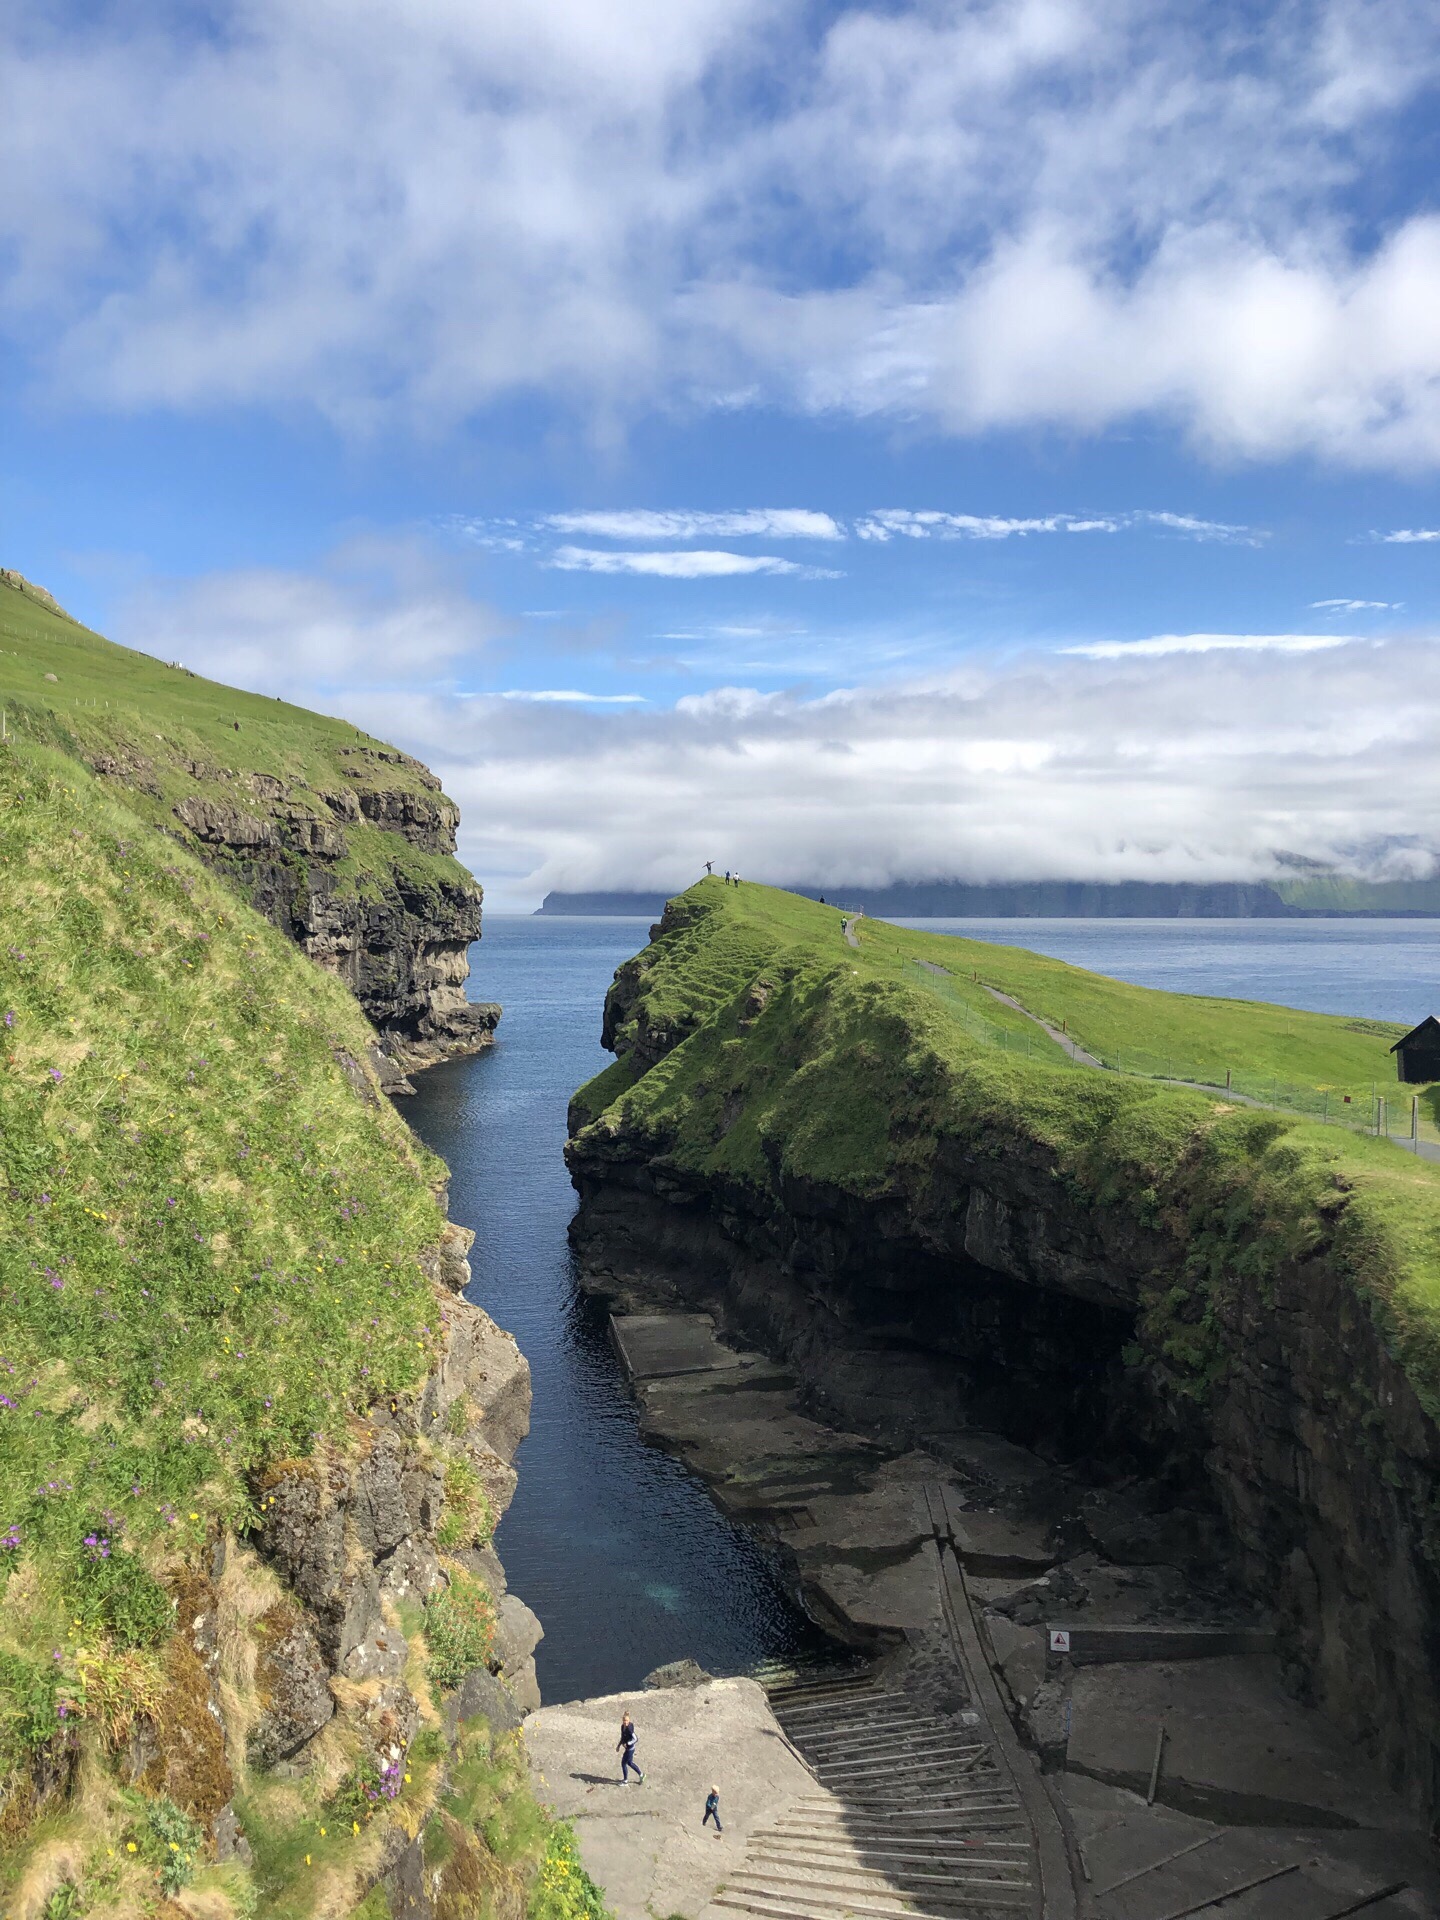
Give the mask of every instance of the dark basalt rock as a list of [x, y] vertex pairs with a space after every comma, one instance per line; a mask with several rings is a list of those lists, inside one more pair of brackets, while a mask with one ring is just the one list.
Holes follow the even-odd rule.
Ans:
[[261, 1647], [256, 1674], [257, 1690], [265, 1711], [248, 1736], [247, 1753], [251, 1766], [265, 1770], [288, 1758], [326, 1725], [335, 1712], [327, 1666], [304, 1614], [292, 1603], [282, 1600], [257, 1621], [257, 1638]]
[[[421, 764], [392, 749], [342, 748], [343, 767], [355, 784], [314, 789], [261, 771], [241, 772], [195, 760], [181, 763], [197, 787], [172, 806], [169, 827], [269, 920], [350, 987], [380, 1033], [390, 1072], [389, 1092], [404, 1093], [406, 1070], [478, 1049], [491, 1039], [501, 1009], [467, 1001], [468, 948], [481, 934], [482, 889], [454, 859], [459, 811]], [[158, 796], [152, 762], [128, 750], [93, 755], [93, 770]], [[377, 859], [373, 837], [366, 842], [364, 888], [344, 865], [356, 832], [383, 834], [396, 850]]]
[[[266, 1621], [268, 1715], [256, 1734], [265, 1752], [293, 1752], [310, 1735], [291, 1736], [318, 1707], [317, 1673], [356, 1682], [384, 1681], [375, 1719], [389, 1728], [409, 1719], [402, 1699], [406, 1641], [385, 1615], [388, 1600], [428, 1594], [444, 1581], [436, 1539], [444, 1507], [444, 1454], [463, 1455], [474, 1469], [495, 1517], [503, 1514], [516, 1486], [511, 1458], [529, 1428], [530, 1372], [515, 1343], [478, 1308], [457, 1299], [444, 1305], [447, 1337], [443, 1357], [419, 1393], [379, 1403], [362, 1424], [352, 1448], [279, 1463], [255, 1491], [261, 1517], [254, 1543], [283, 1579], [302, 1613]], [[532, 1652], [539, 1630], [525, 1643], [527, 1611], [518, 1600], [505, 1617], [512, 1627], [508, 1664], [524, 1706], [533, 1688]], [[450, 1230], [449, 1257], [469, 1242], [462, 1230]], [[402, 1742], [410, 1734], [386, 1732], [385, 1739]]]
[[713, 1677], [691, 1658], [687, 1657], [661, 1666], [646, 1675], [642, 1683], [645, 1688], [662, 1689], [695, 1687], [708, 1684]]
[[[1278, 1618], [1281, 1656], [1293, 1686], [1378, 1759], [1382, 1778], [1418, 1806], [1440, 1814], [1440, 1533], [1433, 1490], [1440, 1481], [1440, 1429], [1421, 1404], [1375, 1313], [1347, 1285], [1324, 1240], [1232, 1277], [1207, 1305], [1205, 1374], [1198, 1378], [1183, 1365], [1188, 1247], [1183, 1226], [1143, 1226], [1123, 1207], [1080, 1200], [1041, 1143], [997, 1157], [944, 1140], [910, 1187], [863, 1196], [818, 1182], [782, 1178], [774, 1195], [718, 1172], [704, 1177], [679, 1170], [656, 1139], [606, 1124], [571, 1140], [567, 1155], [581, 1202], [571, 1239], [599, 1285], [628, 1273], [683, 1275], [684, 1304], [708, 1306], [746, 1339], [784, 1357], [824, 1408], [901, 1446], [942, 1446], [944, 1433], [973, 1424], [1057, 1457], [1106, 1461], [1121, 1478], [1141, 1473], [1167, 1490], [1164, 1512], [1117, 1499], [1095, 1507], [1090, 1535], [1132, 1562], [1223, 1563]], [[622, 970], [607, 1015], [611, 1032], [641, 1050], [631, 968]], [[1169, 1319], [1156, 1306], [1178, 1296]]]

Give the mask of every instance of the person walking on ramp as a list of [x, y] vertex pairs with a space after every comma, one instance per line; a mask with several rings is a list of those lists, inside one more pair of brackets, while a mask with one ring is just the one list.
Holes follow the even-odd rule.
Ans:
[[636, 1730], [628, 1710], [623, 1713], [617, 1750], [622, 1755], [622, 1785], [627, 1782], [629, 1772], [633, 1770], [639, 1783], [644, 1784], [644, 1775], [636, 1759]]
[[702, 1828], [713, 1819], [718, 1838], [723, 1832], [719, 1811], [719, 1792], [718, 1785], [712, 1785], [706, 1800], [702, 1822]]

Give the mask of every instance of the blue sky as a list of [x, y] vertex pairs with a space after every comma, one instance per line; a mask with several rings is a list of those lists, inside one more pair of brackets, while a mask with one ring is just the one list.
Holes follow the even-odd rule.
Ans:
[[1440, 836], [1434, 637], [1440, 612], [1440, 210], [1436, 206], [1440, 18], [1388, 0], [1199, 9], [1103, 0], [806, 9], [765, 0], [621, 0], [604, 14], [565, 0], [516, 9], [250, 0], [231, 9], [66, 7], [0, 17], [0, 226], [0, 554], [106, 633], [233, 680], [344, 712], [426, 756], [464, 807], [463, 849], [499, 906], [533, 905], [547, 886], [676, 885], [707, 856], [770, 879], [1251, 876], [1294, 854], [1372, 873], [1429, 872]]

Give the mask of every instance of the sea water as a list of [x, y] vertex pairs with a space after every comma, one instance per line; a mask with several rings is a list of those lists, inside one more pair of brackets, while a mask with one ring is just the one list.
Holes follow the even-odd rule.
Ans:
[[599, 1042], [604, 994], [617, 965], [647, 943], [647, 920], [507, 918], [486, 914], [484, 940], [471, 950], [471, 997], [500, 1001], [505, 1011], [492, 1048], [421, 1074], [402, 1112], [451, 1169], [450, 1218], [475, 1230], [470, 1296], [515, 1336], [533, 1371], [532, 1427], [517, 1456], [518, 1489], [495, 1541], [512, 1588], [539, 1615], [547, 1634], [536, 1653], [542, 1697], [548, 1702], [624, 1690], [660, 1664], [688, 1656], [713, 1673], [736, 1672], [822, 1644], [821, 1637], [789, 1597], [774, 1563], [750, 1533], [726, 1520], [691, 1471], [640, 1437], [637, 1410], [608, 1337], [605, 1312], [580, 1292], [565, 1233], [576, 1201], [562, 1158], [568, 1096], [610, 1061]]
[[1029, 949], [1136, 984], [1176, 992], [1268, 1001], [1299, 1009], [1415, 1024], [1431, 1012], [1440, 1013], [1440, 919], [1187, 920], [1167, 919], [974, 919], [910, 920], [898, 924]]

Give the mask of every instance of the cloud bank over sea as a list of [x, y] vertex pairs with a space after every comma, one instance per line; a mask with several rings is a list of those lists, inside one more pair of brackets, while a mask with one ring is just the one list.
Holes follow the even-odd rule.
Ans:
[[414, 550], [339, 552], [323, 584], [270, 574], [235, 576], [136, 600], [130, 624], [206, 673], [333, 708], [372, 732], [402, 741], [434, 768], [463, 808], [462, 853], [501, 904], [535, 904], [548, 888], [671, 888], [688, 882], [708, 858], [757, 878], [882, 882], [897, 878], [1238, 880], [1275, 874], [1277, 854], [1298, 855], [1378, 877], [1426, 877], [1432, 865], [1416, 823], [1440, 818], [1440, 648], [1425, 634], [1196, 634], [976, 653], [938, 671], [892, 673], [824, 691], [724, 684], [662, 703], [635, 689], [597, 693], [570, 686], [475, 688], [476, 675], [501, 683], [518, 641], [514, 626], [476, 607], [450, 576]]

